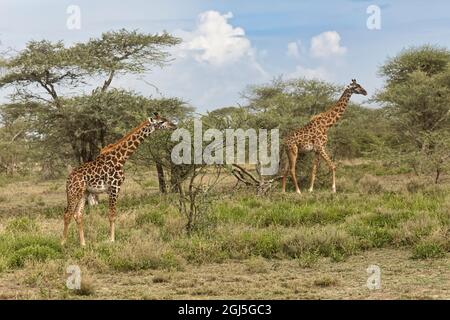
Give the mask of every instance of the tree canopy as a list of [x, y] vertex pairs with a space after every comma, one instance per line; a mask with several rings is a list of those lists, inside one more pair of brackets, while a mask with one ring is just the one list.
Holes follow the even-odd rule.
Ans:
[[[46, 40], [29, 42], [25, 48], [14, 55], [2, 58], [2, 66], [6, 72], [0, 77], [0, 87], [13, 87], [12, 102], [1, 109], [7, 119], [26, 119], [29, 126], [28, 130], [45, 145], [55, 147], [53, 155], [61, 157], [76, 159], [79, 163], [92, 160], [115, 132], [124, 126], [132, 126], [153, 111], [159, 111], [169, 116], [180, 116], [183, 103], [177, 99], [166, 99], [161, 103], [155, 103], [154, 99], [144, 97], [132, 92], [109, 88], [113, 80], [118, 75], [143, 73], [156, 66], [162, 67], [169, 62], [169, 55], [166, 49], [179, 43], [181, 40], [166, 33], [158, 34], [147, 34], [122, 29], [103, 33], [100, 38], [93, 38], [83, 43], [76, 43], [67, 47], [60, 41], [53, 43]], [[89, 93], [85, 93], [86, 84], [94, 89]]]

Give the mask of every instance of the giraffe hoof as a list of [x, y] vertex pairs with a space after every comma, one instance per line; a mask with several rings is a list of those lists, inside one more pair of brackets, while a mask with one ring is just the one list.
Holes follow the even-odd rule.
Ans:
[[313, 191], [313, 189], [311, 187], [309, 190], [309, 193], [312, 193]]

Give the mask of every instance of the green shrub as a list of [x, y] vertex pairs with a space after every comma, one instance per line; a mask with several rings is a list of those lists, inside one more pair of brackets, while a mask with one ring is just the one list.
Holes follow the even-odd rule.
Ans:
[[423, 259], [436, 258], [440, 258], [444, 257], [446, 253], [445, 249], [443, 245], [439, 243], [427, 242], [423, 242], [414, 246], [413, 251], [412, 258], [415, 259]]
[[62, 248], [60, 244], [60, 239], [55, 237], [47, 237], [39, 234], [35, 235], [21, 234], [4, 234], [0, 236], [0, 255], [7, 256], [16, 251], [23, 248], [36, 245], [48, 247], [52, 249], [57, 252], [61, 252]]
[[243, 259], [253, 256], [261, 256], [265, 258], [273, 258], [279, 256], [281, 252], [281, 235], [278, 230], [268, 229], [246, 229], [242, 230], [238, 229], [233, 231], [223, 230], [219, 240], [221, 244], [221, 250], [227, 253], [228, 256], [232, 258]]
[[360, 220], [371, 227], [386, 228], [393, 228], [397, 226], [400, 221], [406, 220], [412, 215], [408, 212], [404, 213], [391, 210], [385, 210], [378, 209], [374, 212], [366, 215]]
[[49, 259], [54, 259], [59, 257], [60, 253], [50, 247], [39, 245], [33, 245], [24, 247], [17, 250], [11, 257], [8, 262], [8, 266], [12, 268], [18, 268], [23, 267], [26, 261], [30, 261], [43, 262]]
[[336, 261], [339, 261], [350, 255], [355, 253], [358, 249], [358, 245], [354, 238], [343, 230], [340, 230], [333, 226], [324, 226], [326, 227], [312, 228], [307, 228], [301, 229], [292, 235], [288, 235], [284, 240], [283, 245], [283, 250], [289, 257], [298, 257], [306, 253], [314, 254], [329, 257]]
[[387, 228], [372, 226], [360, 222], [347, 227], [349, 234], [356, 237], [360, 246], [365, 249], [372, 248], [379, 248], [387, 246], [393, 242], [393, 236], [390, 230]]
[[189, 238], [185, 238], [175, 241], [174, 245], [179, 253], [181, 255], [189, 262], [197, 264], [212, 263], [218, 263], [222, 262], [226, 259], [229, 258], [229, 254], [223, 249], [220, 242], [215, 239], [209, 239], [199, 235], [195, 235]]

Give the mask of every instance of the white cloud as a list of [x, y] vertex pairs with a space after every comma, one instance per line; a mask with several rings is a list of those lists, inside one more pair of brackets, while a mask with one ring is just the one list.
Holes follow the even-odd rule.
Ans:
[[289, 42], [287, 46], [287, 55], [290, 57], [296, 58], [296, 59], [300, 58], [301, 54], [301, 42], [299, 41], [295, 42]]
[[313, 57], [326, 58], [332, 56], [339, 56], [345, 54], [347, 50], [347, 48], [340, 45], [341, 38], [338, 32], [334, 31], [327, 31], [315, 36], [311, 40], [311, 45], [310, 52]]
[[[250, 84], [260, 84], [268, 81], [273, 77], [266, 72], [259, 62], [265, 60], [268, 54], [267, 50], [256, 50], [246, 36], [243, 28], [233, 26], [229, 21], [232, 17], [231, 13], [222, 14], [216, 11], [206, 11], [199, 15], [195, 26], [189, 31], [179, 29], [173, 32], [176, 36], [183, 38], [183, 42], [172, 51], [176, 58], [170, 65], [162, 69], [155, 68], [151, 73], [146, 75], [145, 80], [149, 83], [155, 84], [164, 95], [179, 97], [196, 107], [198, 111], [202, 112], [220, 107], [234, 105], [238, 102], [242, 102], [240, 93]], [[127, 87], [138, 87], [140, 91], [160, 95], [143, 81], [126, 79], [124, 81]]]
[[206, 11], [199, 15], [196, 28], [192, 32], [182, 31], [180, 32], [183, 42], [181, 48], [183, 55], [192, 55], [198, 62], [205, 62], [217, 66], [223, 65], [230, 62], [234, 62], [244, 57], [253, 56], [254, 52], [249, 39], [245, 37], [245, 32], [243, 28], [233, 26], [227, 21], [233, 17], [231, 12], [225, 14], [221, 14], [216, 11]]
[[287, 78], [299, 78], [314, 79], [327, 80], [331, 80], [330, 78], [330, 74], [324, 67], [320, 66], [316, 68], [310, 68], [304, 67], [300, 65], [297, 65], [294, 71], [288, 74], [287, 73]]

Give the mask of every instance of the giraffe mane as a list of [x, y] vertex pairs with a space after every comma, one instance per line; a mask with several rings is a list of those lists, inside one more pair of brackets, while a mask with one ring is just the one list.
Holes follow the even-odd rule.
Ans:
[[140, 130], [145, 126], [149, 124], [150, 120], [148, 119], [147, 119], [138, 126], [133, 129], [128, 133], [116, 142], [111, 144], [109, 144], [101, 149], [100, 154], [104, 154], [114, 149], [124, 141], [130, 137], [131, 135]]

